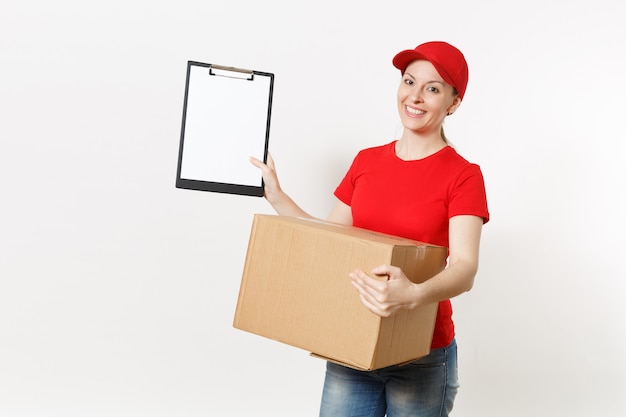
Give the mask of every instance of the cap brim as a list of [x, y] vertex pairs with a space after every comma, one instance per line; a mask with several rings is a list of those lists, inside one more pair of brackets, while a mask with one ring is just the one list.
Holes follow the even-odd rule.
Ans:
[[422, 54], [413, 50], [406, 50], [400, 52], [393, 58], [392, 62], [394, 66], [398, 69], [403, 72], [411, 61], [422, 59], [430, 61], [429, 59]]
[[392, 61], [393, 65], [398, 69], [403, 72], [405, 71], [407, 66], [413, 61], [418, 60], [425, 60], [430, 62], [434, 66], [438, 73], [444, 80], [447, 84], [454, 86], [454, 82], [443, 67], [440, 66], [437, 62], [426, 56], [421, 53], [414, 50], [406, 50], [402, 51], [395, 56]]

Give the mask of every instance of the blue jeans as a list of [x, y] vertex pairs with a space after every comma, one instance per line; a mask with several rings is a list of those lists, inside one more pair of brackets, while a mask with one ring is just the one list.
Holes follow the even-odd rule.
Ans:
[[403, 417], [447, 417], [452, 408], [458, 387], [457, 348], [455, 340], [448, 347], [432, 350], [430, 354], [411, 363], [399, 366], [392, 366], [372, 371], [361, 371], [328, 362], [321, 403], [320, 417]]

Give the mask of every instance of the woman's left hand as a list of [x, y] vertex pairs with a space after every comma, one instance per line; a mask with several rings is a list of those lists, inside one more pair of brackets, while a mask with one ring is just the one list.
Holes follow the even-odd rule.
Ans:
[[357, 270], [349, 274], [352, 284], [358, 291], [362, 302], [370, 311], [382, 317], [387, 317], [402, 309], [409, 309], [417, 307], [417, 293], [419, 285], [414, 283], [409, 280], [400, 268], [388, 265], [381, 265], [370, 272], [378, 278], [373, 278], [362, 271]]

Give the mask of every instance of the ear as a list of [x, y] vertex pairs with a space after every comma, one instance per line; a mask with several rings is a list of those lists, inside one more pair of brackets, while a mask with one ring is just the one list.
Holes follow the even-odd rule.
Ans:
[[461, 103], [462, 99], [457, 95], [454, 99], [452, 103], [448, 108], [447, 111], [447, 115], [451, 115], [457, 110]]

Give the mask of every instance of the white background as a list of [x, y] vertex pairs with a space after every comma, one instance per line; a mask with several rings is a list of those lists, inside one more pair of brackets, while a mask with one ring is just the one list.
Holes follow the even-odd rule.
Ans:
[[270, 145], [284, 188], [310, 213], [324, 218], [334, 202], [332, 192], [358, 149], [392, 141], [399, 131], [395, 95], [399, 75], [390, 62], [395, 53], [429, 40], [448, 40], [466, 53], [471, 77], [463, 105], [446, 123], [447, 134], [463, 156], [482, 165], [493, 219], [484, 228], [480, 270], [474, 290], [454, 300], [460, 355], [461, 387], [455, 416], [625, 416], [625, 308], [624, 215], [624, 50], [626, 8], [617, 1], [407, 1], [368, 2], [327, 0], [305, 3], [281, 1], [3, 1], [0, 23], [0, 417], [81, 416], [316, 416], [323, 377], [323, 361], [309, 357], [306, 352], [233, 329], [232, 321], [253, 213], [272, 213], [264, 199], [176, 189], [175, 180], [187, 59], [276, 73]]

